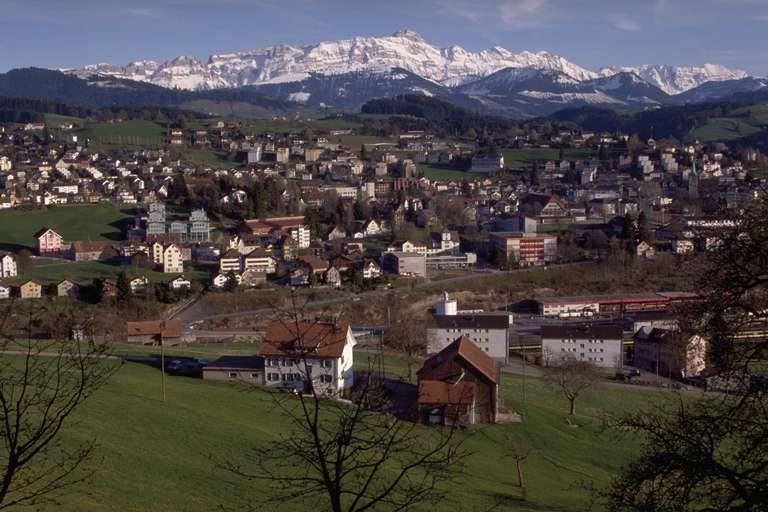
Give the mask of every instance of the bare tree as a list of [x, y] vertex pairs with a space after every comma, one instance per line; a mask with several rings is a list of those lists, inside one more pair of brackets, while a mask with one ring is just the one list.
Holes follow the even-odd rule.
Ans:
[[525, 463], [529, 458], [532, 452], [531, 448], [525, 443], [521, 441], [512, 441], [507, 438], [509, 447], [505, 457], [512, 459], [515, 463], [518, 485], [521, 490], [523, 500], [527, 500], [527, 486], [524, 478], [523, 467]]
[[569, 402], [569, 416], [574, 416], [576, 411], [576, 401], [584, 392], [595, 384], [596, 380], [596, 370], [594, 365], [584, 361], [580, 361], [572, 357], [559, 358], [555, 361], [547, 374], [547, 380], [559, 388], [563, 395]]
[[407, 378], [409, 382], [413, 380], [414, 366], [417, 362], [417, 357], [423, 355], [427, 349], [426, 329], [423, 316], [405, 303], [393, 309], [390, 314], [392, 321], [388, 327], [385, 336], [386, 347], [402, 353], [405, 357], [407, 368]]
[[705, 254], [702, 260], [687, 266], [700, 299], [681, 312], [681, 332], [701, 335], [708, 343], [708, 365], [727, 386], [728, 394], [716, 394], [699, 398], [681, 396], [670, 405], [636, 412], [615, 419], [611, 422], [619, 431], [641, 436], [645, 443], [638, 457], [624, 468], [608, 488], [599, 494], [610, 512], [626, 512], [640, 510], [651, 512], [736, 511], [756, 512], [765, 510], [768, 497], [768, 397], [765, 378], [756, 362], [765, 361], [768, 345], [764, 334], [768, 308], [768, 198], [765, 192], [744, 212], [725, 212], [721, 220], [722, 228], [707, 234], [722, 240], [719, 248]]
[[321, 498], [324, 503], [319, 508], [336, 512], [358, 512], [372, 509], [402, 511], [424, 503], [434, 504], [444, 499], [447, 487], [444, 483], [456, 476], [463, 455], [455, 428], [450, 427], [430, 429], [398, 418], [390, 412], [390, 406], [376, 376], [370, 371], [359, 379], [354, 389], [346, 399], [325, 395], [314, 385], [310, 361], [313, 348], [327, 341], [322, 339], [306, 339], [306, 333], [313, 332], [312, 323], [293, 297], [293, 308], [277, 312], [284, 327], [295, 334], [294, 346], [300, 362], [307, 383], [297, 395], [276, 392], [266, 395], [286, 423], [286, 429], [273, 443], [253, 449], [253, 462], [240, 464], [228, 463], [220, 465], [225, 469], [247, 479], [267, 484], [271, 495], [267, 503], [280, 504], [296, 500], [315, 503]]
[[[0, 442], [0, 509], [8, 509], [54, 501], [58, 495], [87, 478], [89, 473], [84, 464], [93, 456], [95, 445], [93, 440], [77, 444], [65, 443], [60, 436], [74, 421], [74, 414], [82, 403], [104, 384], [117, 367], [115, 361], [107, 359], [107, 347], [86, 340], [74, 342], [60, 341], [69, 337], [72, 329], [76, 329], [79, 338], [88, 337], [89, 329], [88, 321], [76, 321], [71, 311], [56, 312], [31, 304], [14, 303], [6, 306], [0, 319]], [[53, 338], [45, 340], [33, 339], [35, 333], [46, 321], [52, 327], [48, 332]]]

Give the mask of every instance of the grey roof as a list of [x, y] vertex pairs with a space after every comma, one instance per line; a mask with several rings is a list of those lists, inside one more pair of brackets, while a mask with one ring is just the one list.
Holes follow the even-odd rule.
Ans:
[[264, 369], [264, 358], [257, 356], [224, 356], [205, 366], [206, 370], [226, 369], [229, 370], [237, 369], [260, 370]]

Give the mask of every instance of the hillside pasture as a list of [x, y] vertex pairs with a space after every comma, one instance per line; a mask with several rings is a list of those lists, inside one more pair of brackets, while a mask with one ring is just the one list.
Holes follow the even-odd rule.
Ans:
[[123, 233], [130, 225], [133, 217], [136, 213], [135, 207], [106, 202], [92, 205], [67, 205], [53, 206], [31, 209], [16, 208], [0, 211], [0, 250], [18, 251], [23, 248], [34, 249], [35, 244], [34, 233], [44, 227], [49, 227], [61, 234], [66, 242], [81, 240], [107, 240], [118, 241], [122, 239]]
[[167, 132], [165, 126], [153, 121], [135, 120], [110, 123], [94, 123], [86, 125], [82, 130], [78, 130], [78, 134], [89, 140], [89, 147], [97, 151], [112, 150], [127, 148], [158, 148], [165, 144]]
[[[65, 511], [120, 511], [173, 510], [201, 511], [221, 508], [243, 509], [247, 504], [264, 511], [259, 505], [269, 491], [264, 485], [244, 480], [216, 467], [223, 462], [249, 465], [253, 460], [252, 448], [272, 442], [288, 428], [284, 415], [275, 407], [269, 394], [254, 388], [182, 377], [167, 377], [167, 402], [160, 400], [160, 374], [155, 368], [137, 363], [126, 363], [106, 387], [97, 393], [79, 412], [76, 423], [63, 436], [70, 446], [94, 436], [98, 444], [98, 460], [92, 464], [97, 474], [62, 499], [55, 509]], [[439, 509], [482, 510], [500, 501], [506, 509], [533, 512], [545, 510], [583, 510], [591, 500], [585, 485], [604, 486], [638, 449], [637, 439], [603, 432], [603, 416], [660, 404], [665, 400], [660, 392], [604, 386], [597, 388], [578, 402], [578, 415], [572, 425], [566, 421], [567, 402], [556, 390], [538, 379], [504, 375], [501, 394], [504, 405], [522, 414], [522, 423], [473, 427], [459, 433], [469, 454], [462, 467], [457, 465], [457, 482], [447, 489], [448, 498]], [[506, 456], [514, 444], [532, 449], [525, 471], [528, 490], [525, 500], [516, 482], [514, 462]], [[286, 504], [291, 510], [310, 511], [326, 509], [321, 498]], [[356, 367], [365, 366], [367, 358], [356, 356]], [[404, 365], [387, 365], [388, 370], [402, 369]], [[412, 510], [435, 510], [434, 506], [423, 506]], [[425, 443], [431, 430], [424, 426]], [[248, 352], [238, 346], [236, 353]]]

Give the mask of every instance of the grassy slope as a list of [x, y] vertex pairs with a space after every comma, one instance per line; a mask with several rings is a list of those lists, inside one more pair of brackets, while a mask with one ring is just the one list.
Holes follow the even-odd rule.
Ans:
[[50, 207], [42, 209], [29, 210], [11, 209], [0, 212], [0, 249], [13, 249], [19, 246], [34, 247], [34, 233], [43, 227], [49, 227], [60, 233], [66, 241], [110, 239], [115, 240], [119, 239], [123, 227], [129, 223], [134, 211], [131, 206], [124, 206], [112, 203], [103, 203], [95, 205]]
[[[146, 276], [152, 283], [169, 282], [179, 275], [174, 273], [164, 273], [153, 270], [128, 266], [122, 266], [106, 262], [90, 261], [79, 262], [56, 260], [34, 260], [32, 268], [9, 282], [20, 284], [31, 278], [42, 284], [57, 283], [64, 279], [68, 279], [81, 284], [87, 284], [96, 278], [116, 280], [120, 272], [124, 272], [130, 278], [141, 276]], [[186, 271], [185, 275], [191, 278], [203, 279], [208, 277], [208, 273], [193, 271]]]
[[153, 121], [135, 120], [116, 123], [94, 123], [88, 125], [78, 133], [83, 136], [91, 139], [91, 147], [98, 150], [116, 149], [129, 146], [142, 147], [159, 147], [163, 145], [166, 137], [166, 128], [162, 125]]
[[691, 131], [690, 138], [704, 142], [712, 142], [737, 140], [764, 131], [768, 122], [768, 103], [764, 103], [741, 108], [733, 111], [730, 116], [710, 119], [707, 123]]
[[[96, 476], [87, 486], [88, 495], [79, 493], [64, 497], [63, 504], [49, 510], [213, 510], [222, 505], [240, 509], [244, 499], [260, 497], [263, 486], [238, 480], [214, 467], [217, 460], [236, 462], [249, 460], [248, 447], [271, 441], [277, 432], [283, 431], [285, 426], [263, 392], [238, 390], [235, 386], [179, 377], [168, 378], [168, 402], [159, 402], [159, 373], [144, 365], [126, 364], [106, 388], [98, 393], [82, 410], [79, 424], [66, 435], [69, 442], [85, 439], [92, 433], [98, 438], [100, 459]], [[471, 452], [465, 472], [449, 496], [456, 510], [484, 509], [497, 494], [516, 500], [519, 496], [512, 461], [502, 458], [509, 439], [527, 442], [535, 451], [524, 467], [529, 486], [528, 501], [516, 503], [515, 510], [579, 510], [587, 503], [587, 493], [575, 485], [584, 480], [603, 486], [620, 465], [630, 457], [637, 444], [628, 440], [619, 441], [600, 432], [602, 414], [643, 407], [658, 396], [655, 392], [609, 388], [598, 390], [579, 402], [579, 428], [568, 427], [564, 421], [566, 403], [558, 393], [534, 378], [526, 381], [526, 403], [520, 403], [522, 380], [516, 377], [505, 377], [502, 394], [505, 403], [522, 412], [525, 421], [521, 424], [475, 427], [468, 432], [466, 448]], [[318, 503], [289, 505], [289, 510], [321, 510]], [[403, 369], [395, 362], [391, 368]], [[364, 357], [356, 358], [364, 366]]]
[[471, 180], [483, 179], [486, 175], [483, 173], [475, 173], [452, 169], [441, 168], [441, 167], [428, 164], [418, 164], [419, 173], [432, 180], [456, 180], [461, 181], [466, 180], [473, 181]]
[[[507, 149], [503, 150], [505, 167], [511, 168], [532, 167], [534, 163], [538, 161], [557, 160], [559, 157], [559, 150], [552, 148], [528, 148], [524, 149]], [[589, 158], [593, 155], [589, 149], [567, 149], [563, 151], [563, 157], [567, 159], [580, 159]]]

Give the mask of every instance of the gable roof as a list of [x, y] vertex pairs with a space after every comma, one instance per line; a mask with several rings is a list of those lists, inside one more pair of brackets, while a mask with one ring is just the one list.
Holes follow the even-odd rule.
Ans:
[[39, 230], [33, 235], [35, 238], [39, 238], [49, 231], [51, 231], [61, 238], [62, 238], [60, 234], [59, 234], [54, 230], [50, 228], [46, 227], [44, 227]]
[[336, 322], [300, 322], [296, 324], [290, 324], [283, 322], [272, 322], [267, 327], [263, 342], [259, 351], [259, 355], [264, 356], [308, 357], [315, 358], [337, 358], [341, 356], [346, 345], [349, 326], [348, 321]]
[[72, 244], [72, 250], [77, 253], [82, 252], [90, 252], [103, 251], [112, 246], [109, 241], [73, 241]]
[[164, 338], [180, 338], [182, 334], [181, 322], [178, 320], [153, 320], [152, 321], [126, 322], [127, 336], [134, 336], [160, 335]]
[[488, 380], [494, 383], [498, 383], [498, 374], [499, 370], [498, 363], [485, 353], [478, 347], [466, 336], [461, 336], [442, 350], [425, 361], [418, 373], [421, 373], [425, 369], [437, 367], [445, 361], [450, 359], [459, 358], [480, 373]]

